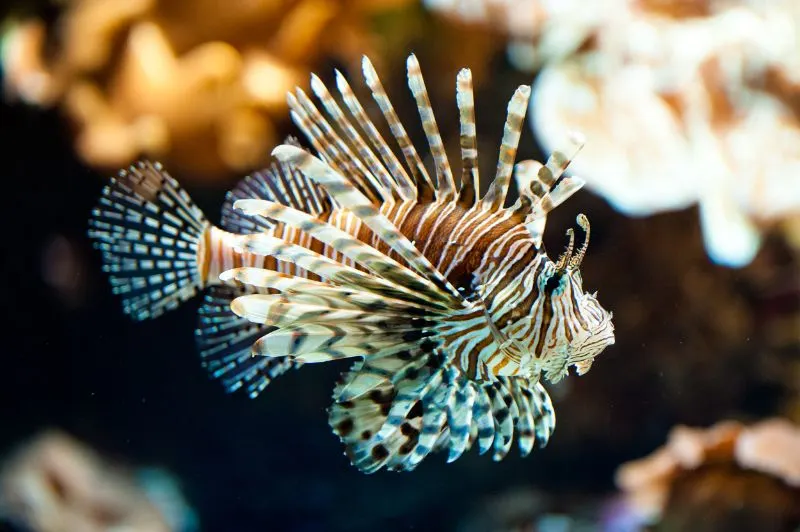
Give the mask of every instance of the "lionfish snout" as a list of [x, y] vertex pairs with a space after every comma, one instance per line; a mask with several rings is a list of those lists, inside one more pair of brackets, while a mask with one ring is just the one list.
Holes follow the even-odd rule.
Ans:
[[574, 365], [577, 375], [583, 375], [588, 372], [595, 358], [607, 347], [615, 343], [614, 327], [612, 320], [612, 313], [604, 309], [596, 299], [596, 294], [585, 293], [581, 302], [581, 315], [586, 324], [585, 333], [576, 341], [568, 359], [568, 363]]
[[551, 355], [551, 359], [545, 362], [542, 368], [545, 378], [551, 383], [557, 383], [569, 374], [569, 367], [573, 366], [577, 375], [584, 375], [590, 370], [595, 358], [609, 346], [615, 343], [614, 331], [610, 313], [603, 310], [604, 315], [601, 321], [589, 324], [587, 329], [580, 330], [577, 336], [573, 337], [572, 341], [563, 346], [563, 350], [559, 353]]

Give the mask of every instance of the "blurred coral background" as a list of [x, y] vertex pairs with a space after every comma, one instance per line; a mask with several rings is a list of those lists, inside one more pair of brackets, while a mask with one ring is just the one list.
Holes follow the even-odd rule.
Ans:
[[[126, 529], [139, 531], [376, 530], [542, 531], [723, 530], [800, 530], [800, 6], [795, 0], [607, 0], [596, 2], [529, 0], [234, 0], [225, 4], [208, 0], [19, 0], [0, 7], [3, 101], [0, 107], [0, 144], [5, 192], [4, 328], [0, 489], [0, 530], [67, 531]], [[294, 129], [284, 96], [296, 86], [307, 87], [311, 71], [328, 81], [337, 67], [361, 89], [360, 56], [372, 58], [407, 129], [421, 147], [425, 140], [404, 76], [406, 55], [418, 55], [447, 150], [459, 151], [455, 75], [462, 66], [473, 70], [482, 173], [492, 173], [509, 98], [519, 84], [533, 84], [533, 96], [517, 160], [543, 159], [568, 131], [581, 130], [588, 143], [569, 169], [589, 184], [550, 216], [545, 245], [560, 250], [564, 231], [581, 211], [592, 221], [592, 243], [582, 269], [585, 281], [614, 313], [617, 343], [602, 354], [586, 376], [567, 379], [552, 390], [559, 423], [548, 447], [524, 460], [515, 455], [498, 464], [473, 452], [451, 465], [435, 454], [414, 473], [363, 475], [349, 465], [325, 420], [330, 388], [343, 365], [317, 365], [278, 379], [258, 401], [227, 393], [201, 369], [192, 334], [199, 299], [154, 321], [135, 323], [124, 317], [85, 233], [89, 214], [107, 177], [143, 156], [161, 160], [215, 223], [226, 192], [239, 178], [268, 164], [270, 150]]]

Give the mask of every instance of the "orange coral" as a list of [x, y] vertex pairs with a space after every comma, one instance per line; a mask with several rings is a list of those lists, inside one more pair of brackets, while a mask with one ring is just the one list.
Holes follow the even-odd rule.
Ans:
[[285, 0], [233, 1], [220, 10], [218, 1], [172, 2], [153, 0], [72, 0], [59, 22], [57, 53], [52, 57], [45, 57], [46, 32], [42, 21], [31, 21], [18, 25], [7, 38], [3, 60], [7, 73], [7, 89], [29, 103], [46, 106], [61, 104], [76, 126], [78, 153], [90, 164], [106, 169], [121, 167], [142, 154], [167, 160], [172, 167], [195, 176], [215, 176], [263, 165], [286, 111], [285, 93], [304, 79], [309, 66], [332, 54], [350, 60], [374, 47], [371, 34], [364, 29], [373, 14], [402, 6], [407, 0], [361, 1]]
[[775, 419], [766, 421], [752, 427], [743, 430], [736, 442], [735, 453], [736, 462], [742, 467], [763, 472], [781, 479], [793, 487], [800, 487], [800, 429], [784, 420]]
[[[625, 493], [633, 509], [645, 519], [655, 522], [666, 519], [675, 521], [682, 519], [673, 514], [697, 515], [696, 505], [701, 503], [716, 507], [708, 509], [708, 515], [715, 514], [724, 523], [735, 510], [726, 507], [732, 501], [742, 507], [765, 505], [758, 496], [744, 496], [753, 485], [769, 486], [770, 490], [775, 490], [774, 499], [786, 502], [775, 509], [767, 503], [768, 508], [759, 507], [758, 511], [783, 512], [781, 519], [798, 520], [794, 526], [800, 526], [800, 428], [784, 420], [772, 419], [748, 427], [736, 422], [723, 422], [704, 430], [679, 426], [670, 433], [667, 443], [648, 457], [625, 464], [618, 469], [616, 483]], [[734, 490], [745, 489], [734, 493], [726, 493], [726, 485]], [[759, 476], [767, 479], [757, 480]]]

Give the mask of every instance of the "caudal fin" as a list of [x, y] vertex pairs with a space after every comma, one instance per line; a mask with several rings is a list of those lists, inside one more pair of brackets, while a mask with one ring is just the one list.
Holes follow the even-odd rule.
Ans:
[[192, 297], [203, 284], [203, 276], [198, 264], [198, 252], [202, 252], [202, 240], [206, 230], [210, 227], [203, 214], [177, 182], [157, 163], [143, 161], [121, 172], [104, 189], [98, 205], [91, 213], [89, 235], [103, 254], [104, 268], [109, 274], [114, 293], [122, 296], [124, 312], [137, 320], [154, 318]]

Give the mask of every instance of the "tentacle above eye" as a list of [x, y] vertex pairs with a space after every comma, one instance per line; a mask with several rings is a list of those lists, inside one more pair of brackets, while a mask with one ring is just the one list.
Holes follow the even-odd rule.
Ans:
[[577, 252], [568, 262], [568, 268], [574, 270], [579, 268], [588, 248], [590, 237], [590, 226], [588, 218], [582, 213], [578, 215], [576, 220], [580, 228], [584, 231], [585, 235], [583, 243]]
[[566, 231], [569, 241], [567, 247], [565, 251], [559, 258], [556, 264], [556, 269], [559, 271], [565, 270], [571, 259], [574, 246], [574, 230], [571, 228]]

